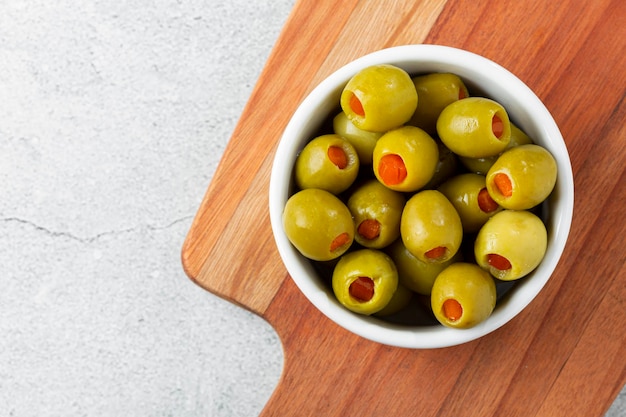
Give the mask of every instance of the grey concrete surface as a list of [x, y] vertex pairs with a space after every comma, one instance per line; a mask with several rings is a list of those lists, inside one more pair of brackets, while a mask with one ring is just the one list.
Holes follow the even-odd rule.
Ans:
[[[180, 268], [180, 247], [241, 112], [295, 0], [210, 0], [137, 0], [130, 2], [103, 0], [8, 0], [0, 2], [0, 283], [0, 416], [38, 417], [45, 416], [257, 416], [279, 380], [283, 359], [280, 341], [271, 327], [258, 317], [208, 293], [191, 283]], [[625, 416], [624, 392], [607, 416]]]
[[0, 416], [257, 416], [279, 380], [283, 360], [280, 342], [272, 328], [261, 319], [210, 294], [191, 283], [183, 273], [179, 257], [182, 242], [233, 129], [294, 1], [212, 1], [138, 0], [127, 2], [100, 0], [9, 0], [0, 2], [0, 283]]

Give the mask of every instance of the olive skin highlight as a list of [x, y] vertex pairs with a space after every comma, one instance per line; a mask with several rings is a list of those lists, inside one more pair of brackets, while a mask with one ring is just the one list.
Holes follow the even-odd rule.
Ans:
[[349, 197], [347, 205], [353, 216], [356, 228], [355, 241], [367, 248], [380, 249], [389, 245], [400, 236], [400, 222], [402, 213], [406, 200], [403, 194], [387, 188], [375, 179], [371, 179], [358, 186]]
[[294, 168], [296, 184], [300, 189], [315, 188], [323, 189], [337, 195], [350, 187], [358, 175], [360, 163], [356, 150], [348, 140], [336, 134], [327, 134], [316, 137], [306, 144], [296, 159]]
[[450, 201], [440, 192], [436, 190], [423, 190], [413, 195], [407, 202], [403, 211], [401, 221], [401, 235], [403, 243], [409, 252], [424, 262], [444, 262], [452, 258], [459, 250], [463, 236], [463, 229], [461, 220], [458, 213]]
[[396, 191], [407, 192], [414, 192], [424, 187], [433, 177], [436, 171], [439, 160], [439, 147], [433, 138], [421, 129], [413, 126], [404, 126], [385, 133], [377, 142], [373, 152], [373, 168], [376, 178], [387, 187]]
[[384, 132], [401, 126], [411, 118], [417, 106], [418, 98], [416, 90], [412, 80], [408, 73], [402, 69], [392, 65], [382, 64], [365, 68], [353, 76], [348, 82], [341, 93], [340, 104], [343, 111], [355, 126], [363, 130], [375, 132]]
[[496, 155], [504, 150], [510, 141], [511, 131], [510, 121], [507, 113], [502, 105], [490, 99], [479, 97], [469, 97], [453, 102], [443, 109], [437, 121], [437, 132], [440, 138], [447, 147], [461, 157], [480, 158]]
[[413, 77], [413, 81], [419, 98], [416, 110], [408, 123], [421, 128], [431, 135], [437, 134], [436, 126], [438, 117], [443, 109], [448, 105], [455, 101], [469, 96], [468, 90], [461, 78], [454, 74], [448, 73], [432, 73]]
[[390, 303], [398, 287], [398, 277], [395, 265], [389, 256], [380, 251], [371, 249], [361, 249], [349, 253], [341, 257], [333, 271], [332, 280], [332, 289], [339, 302], [349, 310], [360, 314], [369, 315], [380, 312]]
[[457, 262], [449, 266], [438, 275], [433, 285], [431, 296], [431, 306], [433, 313], [439, 322], [447, 327], [458, 328], [471, 328], [487, 319], [492, 313], [496, 303], [497, 294], [495, 282], [489, 274], [474, 263]]
[[522, 210], [531, 209], [544, 201], [551, 193], [556, 183], [557, 173], [557, 166], [554, 157], [543, 147], [533, 144], [527, 144], [512, 148], [500, 155], [486, 175], [486, 182], [489, 193], [498, 204], [507, 209]]
[[510, 281], [519, 279], [529, 274], [540, 264], [546, 252], [547, 246], [547, 233], [546, 228], [541, 219], [530, 211], [503, 210], [488, 220], [478, 233], [474, 245], [474, 251], [477, 264], [497, 278], [504, 281]]
[[350, 211], [341, 200], [328, 191], [317, 189], [307, 189], [297, 192], [288, 199], [283, 212], [283, 226], [288, 239], [303, 256], [316, 261], [328, 261], [339, 257], [349, 249], [354, 239], [355, 228]]

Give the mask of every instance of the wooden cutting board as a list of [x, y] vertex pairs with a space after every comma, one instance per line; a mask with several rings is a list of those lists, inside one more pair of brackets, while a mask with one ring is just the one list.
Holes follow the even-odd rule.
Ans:
[[[262, 416], [551, 416], [603, 416], [626, 381], [626, 231], [623, 211], [626, 203], [626, 4], [623, 0], [505, 1], [461, 0], [387, 1], [364, 0], [302, 0], [295, 5], [244, 111], [203, 200], [182, 249], [182, 263], [188, 276], [202, 287], [265, 318], [277, 330], [284, 347], [285, 360], [282, 377]], [[291, 115], [304, 97], [321, 79], [352, 59], [381, 48], [414, 43], [442, 44], [462, 48], [488, 57], [511, 70], [535, 91], [555, 117], [569, 149], [575, 180], [575, 209], [570, 241], [553, 276], [534, 302], [509, 324], [482, 339], [456, 347], [432, 350], [412, 350], [385, 346], [354, 336], [323, 317], [301, 294], [287, 274], [274, 245], [268, 214], [268, 182], [275, 147]]]

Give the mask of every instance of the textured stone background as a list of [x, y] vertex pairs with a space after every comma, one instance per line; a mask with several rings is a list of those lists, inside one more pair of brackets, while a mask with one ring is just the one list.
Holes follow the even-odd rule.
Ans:
[[280, 342], [269, 325], [256, 316], [215, 297], [191, 283], [183, 273], [179, 259], [182, 242], [228, 140], [294, 1], [214, 1], [136, 0], [129, 2], [102, 0], [7, 0], [0, 2], [0, 280], [0, 416], [257, 416], [278, 382], [283, 360]]
[[[106, 0], [8, 0], [0, 2], [0, 280], [0, 416], [257, 416], [279, 380], [283, 359], [280, 342], [271, 327], [259, 318], [212, 295], [191, 283], [180, 268], [180, 247], [237, 120], [295, 0], [265, 0], [137, 0], [130, 2]], [[624, 416], [624, 395], [609, 412], [610, 417]]]

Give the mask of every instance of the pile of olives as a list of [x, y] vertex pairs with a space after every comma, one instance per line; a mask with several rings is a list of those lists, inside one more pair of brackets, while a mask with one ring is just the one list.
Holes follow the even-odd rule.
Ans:
[[454, 328], [469, 328], [485, 320], [492, 313], [497, 301], [513, 282], [526, 276], [540, 264], [547, 249], [547, 230], [538, 212], [555, 187], [557, 172], [555, 159], [510, 120], [505, 107], [490, 98], [472, 95], [461, 77], [450, 73], [432, 73], [412, 75], [394, 65], [375, 65], [359, 71], [345, 85], [336, 110], [314, 138], [307, 143], [298, 155], [293, 168], [295, 189], [286, 203], [283, 214], [283, 226], [289, 240], [300, 253], [314, 263], [342, 305], [355, 313], [392, 319], [417, 305], [436, 322]]

